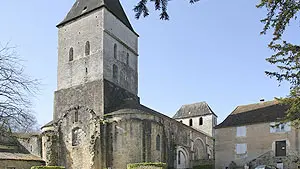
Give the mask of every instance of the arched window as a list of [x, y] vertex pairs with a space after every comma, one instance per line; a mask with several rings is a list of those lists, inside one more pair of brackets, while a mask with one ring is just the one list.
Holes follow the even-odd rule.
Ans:
[[118, 78], [118, 67], [115, 65], [113, 65], [113, 78], [116, 79]]
[[69, 61], [73, 61], [73, 57], [74, 53], [72, 46], [69, 51]]
[[114, 58], [117, 59], [117, 46], [118, 45], [114, 44]]
[[127, 53], [126, 60], [126, 64], [129, 65], [129, 53]]
[[156, 150], [159, 151], [160, 151], [160, 135], [157, 135], [156, 140]]
[[201, 116], [199, 119], [199, 125], [203, 125], [203, 118]]
[[78, 111], [75, 111], [75, 113], [74, 122], [78, 122]]
[[189, 121], [189, 126], [192, 126], [193, 124], [193, 120], [191, 118]]
[[90, 43], [88, 40], [85, 45], [85, 54], [86, 56], [90, 55]]

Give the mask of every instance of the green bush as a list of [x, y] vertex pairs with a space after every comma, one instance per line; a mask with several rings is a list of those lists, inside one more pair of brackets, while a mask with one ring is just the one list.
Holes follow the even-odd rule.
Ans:
[[127, 169], [134, 169], [145, 166], [152, 166], [156, 168], [165, 169], [167, 169], [167, 167], [166, 163], [132, 163], [134, 164], [129, 164], [127, 165]]
[[197, 165], [199, 166], [194, 166], [193, 169], [213, 169], [213, 166], [211, 165]]
[[35, 166], [31, 167], [31, 169], [65, 169], [65, 167], [57, 166]]

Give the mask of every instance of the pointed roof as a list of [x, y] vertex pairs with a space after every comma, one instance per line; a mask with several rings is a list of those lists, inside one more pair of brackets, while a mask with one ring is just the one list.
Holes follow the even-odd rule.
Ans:
[[131, 30], [134, 32], [134, 31], [122, 7], [119, 1], [120, 0], [76, 0], [76, 1], [71, 9], [63, 21], [56, 26], [58, 27], [67, 23], [71, 21], [89, 13], [103, 7], [107, 8], [110, 12], [114, 15], [124, 24]]
[[212, 114], [216, 116], [217, 116], [212, 110], [206, 102], [201, 102], [197, 103], [184, 105], [177, 111], [173, 118], [176, 119], [186, 118], [191, 117], [202, 116]]

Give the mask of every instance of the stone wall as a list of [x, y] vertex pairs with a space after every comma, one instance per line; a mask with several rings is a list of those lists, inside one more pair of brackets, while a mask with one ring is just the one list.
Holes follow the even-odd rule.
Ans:
[[[58, 52], [57, 85], [57, 90], [63, 89], [79, 85], [84, 83], [103, 79], [103, 17], [103, 13], [104, 9], [101, 8], [84, 17], [82, 17], [59, 28], [58, 33]], [[88, 40], [90, 43], [90, 55], [88, 56], [85, 55], [85, 45]], [[70, 48], [73, 48], [73, 61], [69, 61], [69, 54]]]
[[[215, 121], [217, 117], [215, 115], [211, 114], [209, 115], [201, 116], [185, 118], [179, 119], [175, 119], [178, 121], [182, 121], [182, 123], [189, 126], [190, 119], [192, 119], [192, 123], [193, 122], [191, 127], [192, 127], [203, 132], [204, 132], [209, 135], [213, 137], [215, 136], [214, 129], [212, 128], [216, 126], [216, 123], [213, 121]], [[199, 118], [202, 117], [203, 119], [203, 123], [201, 126], [199, 123]]]
[[16, 169], [29, 169], [33, 166], [40, 166], [44, 164], [43, 162], [37, 161], [25, 161], [19, 160], [21, 161], [15, 160], [0, 160], [0, 169], [6, 169], [10, 167]]
[[54, 121], [56, 121], [62, 118], [63, 118], [64, 114], [66, 113], [73, 108], [79, 106], [83, 106], [88, 107], [88, 108], [93, 110], [97, 115], [102, 116], [103, 116], [103, 95], [104, 97], [103, 91], [104, 89], [103, 80], [98, 80], [100, 81], [95, 81], [87, 83], [86, 84], [73, 87], [67, 89], [63, 89], [55, 92], [54, 99]]
[[[103, 53], [104, 63], [103, 61], [104, 79], [105, 79], [116, 84], [121, 87], [136, 95], [138, 94], [138, 36], [128, 28], [118, 19], [112, 14], [108, 10], [104, 10], [104, 19], [103, 48], [104, 52]], [[113, 65], [116, 65], [118, 68], [118, 74], [117, 78], [113, 78]], [[117, 47], [117, 58], [114, 58], [114, 45], [118, 46]], [[129, 58], [128, 60], [128, 64], [126, 63], [127, 53]]]
[[[156, 113], [152, 113], [149, 111], [134, 109], [122, 109], [106, 116], [106, 120], [110, 121], [108, 122], [109, 130], [106, 130], [110, 136], [108, 142], [113, 145], [107, 150], [109, 153], [107, 160], [110, 160], [107, 167], [118, 168], [116, 169], [126, 168], [126, 164], [144, 162], [162, 162], [167, 163], [169, 168], [177, 168], [177, 158], [178, 148], [182, 149], [187, 154], [187, 164], [186, 168], [192, 167], [192, 163], [189, 161], [194, 159], [196, 154], [196, 148], [202, 147], [197, 155], [204, 159], [208, 159], [208, 149], [213, 149], [213, 139], [206, 135], [179, 122], [161, 114]], [[193, 144], [199, 139], [199, 145]], [[161, 138], [158, 146], [157, 137]]]

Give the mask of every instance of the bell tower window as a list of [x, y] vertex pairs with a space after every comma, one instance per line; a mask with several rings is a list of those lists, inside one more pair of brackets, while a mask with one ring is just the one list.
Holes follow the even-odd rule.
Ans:
[[193, 120], [191, 118], [189, 121], [189, 126], [193, 126]]
[[203, 118], [201, 116], [199, 119], [199, 125], [203, 125]]

